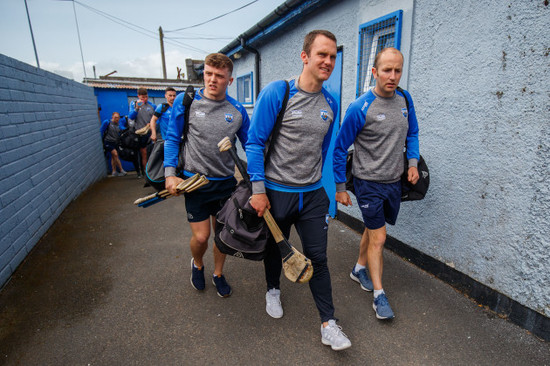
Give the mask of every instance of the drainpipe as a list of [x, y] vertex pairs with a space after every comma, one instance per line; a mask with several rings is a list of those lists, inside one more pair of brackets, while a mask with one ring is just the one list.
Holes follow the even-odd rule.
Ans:
[[260, 89], [261, 91], [260, 82], [260, 55], [258, 50], [247, 45], [245, 40], [243, 36], [240, 38], [241, 46], [244, 50], [245, 50], [254, 54], [255, 56], [255, 64], [254, 69], [256, 90], [255, 95], [255, 100], [257, 99]]

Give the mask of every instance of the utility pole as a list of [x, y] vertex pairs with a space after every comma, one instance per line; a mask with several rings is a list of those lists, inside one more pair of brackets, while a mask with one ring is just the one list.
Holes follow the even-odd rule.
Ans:
[[166, 79], [167, 79], [166, 67], [165, 59], [164, 46], [163, 38], [164, 36], [161, 25], [160, 27], [159, 25], [159, 33], [160, 43], [162, 62], [163, 74], [163, 78]]
[[73, 5], [73, 9], [74, 13], [76, 26], [80, 50], [82, 60], [82, 64], [83, 68], [84, 78], [87, 78], [85, 65], [82, 48], [80, 35], [79, 30], [78, 22], [76, 12], [74, 1], [72, 1]]
[[37, 64], [37, 68], [40, 68], [40, 66], [37, 52], [34, 37], [31, 22], [27, 4], [27, 0], [25, 0], [25, 5], [28, 19], [31, 36], [33, 44], [34, 51]]

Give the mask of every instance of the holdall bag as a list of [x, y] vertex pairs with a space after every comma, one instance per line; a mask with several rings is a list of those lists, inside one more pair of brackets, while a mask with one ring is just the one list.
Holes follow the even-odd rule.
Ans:
[[258, 216], [256, 210], [250, 205], [249, 200], [252, 194], [245, 182], [241, 181], [223, 207], [216, 216], [215, 243], [218, 248], [222, 253], [246, 259], [260, 261], [265, 257], [265, 250], [270, 234], [269, 229], [263, 218]]
[[118, 145], [116, 149], [120, 158], [120, 159], [131, 162], [135, 161], [137, 158], [137, 154], [135, 149], [131, 149], [126, 147], [121, 146], [123, 145]]
[[355, 191], [354, 187], [352, 171], [352, 166], [354, 154], [354, 150], [349, 150], [346, 159], [346, 189], [355, 195]]
[[401, 178], [402, 191], [401, 200], [402, 202], [409, 201], [420, 200], [424, 198], [428, 190], [430, 181], [429, 170], [425, 161], [421, 155], [417, 167], [419, 175], [419, 179], [415, 185], [412, 185], [408, 180], [408, 161], [405, 154], [405, 168]]
[[139, 149], [139, 137], [135, 132], [133, 128], [128, 128], [122, 131], [121, 130], [120, 139], [120, 145], [125, 148], [132, 149]]

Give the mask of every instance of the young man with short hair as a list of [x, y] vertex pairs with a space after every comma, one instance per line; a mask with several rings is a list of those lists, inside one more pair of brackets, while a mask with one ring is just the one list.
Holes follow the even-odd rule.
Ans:
[[[247, 134], [250, 122], [245, 108], [238, 102], [226, 94], [227, 87], [232, 83], [233, 63], [227, 56], [217, 53], [206, 56], [204, 70], [204, 88], [197, 92], [189, 109], [188, 131], [184, 141], [184, 176], [189, 177], [197, 173], [205, 175], [210, 183], [191, 193], [185, 193], [185, 201], [187, 216], [192, 232], [190, 247], [192, 256], [191, 265], [191, 284], [197, 290], [204, 290], [205, 285], [203, 257], [208, 247], [208, 240], [216, 222], [215, 216], [230, 196], [236, 184], [234, 176], [235, 164], [227, 154], [221, 154], [216, 144], [225, 137], [229, 137], [233, 144], [238, 136], [243, 148], [247, 140]], [[182, 103], [185, 93], [176, 96], [165, 139], [164, 160], [166, 187], [172, 195], [177, 195], [176, 187], [183, 180], [176, 176], [179, 148], [185, 124], [185, 108]], [[229, 297], [232, 291], [223, 274], [223, 267], [226, 256], [214, 244], [213, 248], [214, 260], [214, 270], [212, 281], [220, 297]]]
[[[128, 118], [135, 121], [135, 130], [139, 130], [146, 126], [150, 121], [154, 113], [156, 106], [148, 100], [148, 93], [146, 88], [140, 87], [137, 92], [138, 96], [138, 100], [132, 102], [129, 109]], [[139, 154], [141, 161], [141, 170], [141, 172], [137, 170], [138, 178], [145, 174], [147, 159], [147, 146], [150, 137], [150, 133], [143, 135], [139, 135]]]
[[[359, 257], [355, 266], [350, 273], [351, 278], [359, 283], [364, 291], [374, 291], [373, 308], [378, 319], [392, 319], [394, 315], [382, 286], [383, 258], [383, 249], [386, 238], [386, 222], [394, 226], [399, 211], [401, 199], [401, 178], [404, 168], [403, 148], [406, 144], [408, 164], [408, 181], [415, 185], [419, 178], [417, 166], [419, 156], [418, 125], [411, 95], [406, 91], [396, 91], [402, 74], [403, 66], [403, 56], [400, 51], [394, 48], [385, 48], [376, 56], [372, 73], [377, 83], [374, 88], [361, 96], [348, 107], [335, 144], [334, 157], [334, 171], [336, 186], [336, 201], [347, 206], [351, 204], [351, 200], [345, 188], [346, 176], [346, 157], [349, 146], [353, 143], [355, 147], [353, 166], [354, 186], [358, 204], [362, 213], [365, 229], [360, 244]], [[368, 264], [370, 279], [366, 270]]]
[[172, 111], [173, 104], [176, 97], [176, 90], [171, 87], [167, 87], [165, 91], [165, 98], [168, 103], [163, 103], [158, 105], [150, 122], [151, 134], [151, 141], [156, 142], [158, 137], [157, 124], [157, 120], [159, 123], [160, 139], [164, 139]]
[[[331, 139], [331, 133], [338, 111], [338, 103], [323, 86], [323, 82], [328, 80], [334, 68], [337, 54], [336, 37], [326, 30], [315, 30], [306, 35], [300, 56], [304, 67], [300, 75], [289, 80], [289, 99], [277, 136], [272, 137], [277, 114], [281, 109], [286, 89], [285, 81], [276, 81], [267, 85], [260, 94], [253, 114], [247, 146], [248, 171], [253, 187], [253, 195], [250, 202], [261, 217], [268, 208], [285, 236], [289, 236], [293, 224], [301, 239], [304, 253], [312, 262], [314, 271], [309, 286], [319, 313], [321, 322], [321, 339], [323, 344], [330, 345], [333, 350], [342, 350], [351, 346], [351, 342], [336, 323], [332, 294], [331, 280], [327, 260], [327, 240], [329, 200], [321, 182], [322, 169]], [[283, 310], [280, 299], [280, 278], [282, 267], [280, 252], [274, 240], [270, 238], [264, 263], [267, 286], [266, 299], [266, 312], [273, 318], [283, 317]], [[269, 148], [270, 158], [264, 161], [265, 150]]]

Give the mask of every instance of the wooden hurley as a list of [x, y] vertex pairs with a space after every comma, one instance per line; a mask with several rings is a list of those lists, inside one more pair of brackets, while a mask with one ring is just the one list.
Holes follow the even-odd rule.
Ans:
[[[306, 257], [292, 246], [289, 241], [285, 238], [269, 210], [266, 208], [263, 217], [280, 251], [283, 264], [283, 270], [286, 277], [293, 282], [301, 283], [305, 283], [309, 281], [313, 274], [313, 267], [310, 259]], [[236, 152], [229, 138], [227, 136], [218, 143], [219, 151], [228, 151], [231, 155], [237, 167], [251, 191], [252, 187], [248, 174]]]
[[[209, 183], [208, 179], [204, 175], [200, 175], [197, 173], [191, 177], [181, 182], [176, 188], [177, 191], [187, 193], [191, 192]], [[162, 191], [140, 198], [133, 203], [139, 207], [146, 208], [167, 198], [172, 197], [168, 190], [162, 190]]]

